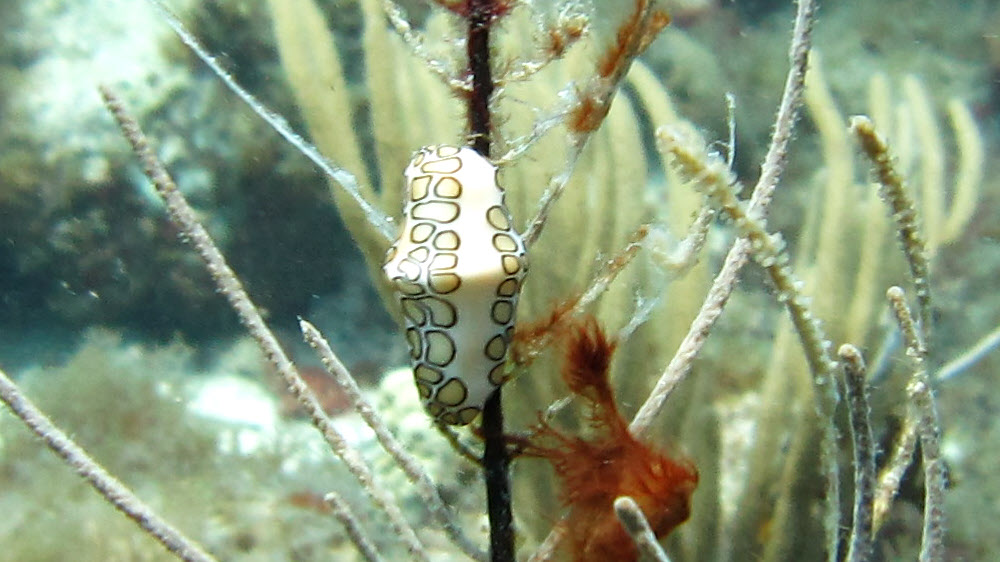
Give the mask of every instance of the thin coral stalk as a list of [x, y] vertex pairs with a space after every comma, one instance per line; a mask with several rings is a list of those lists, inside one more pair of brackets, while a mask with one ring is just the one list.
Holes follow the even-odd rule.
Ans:
[[916, 291], [921, 329], [928, 335], [931, 329], [931, 310], [929, 280], [929, 264], [926, 248], [926, 239], [920, 230], [917, 219], [916, 205], [908, 193], [903, 175], [897, 170], [895, 161], [884, 138], [876, 130], [871, 120], [864, 116], [855, 116], [850, 119], [850, 127], [860, 144], [863, 151], [873, 164], [876, 177], [880, 185], [880, 196], [890, 208], [892, 218], [896, 224], [897, 235], [905, 255]]
[[751, 204], [760, 214], [764, 214], [769, 205], [775, 189], [786, 166], [789, 142], [800, 111], [806, 71], [811, 48], [812, 30], [814, 21], [815, 3], [811, 0], [798, 0], [797, 9], [789, 52], [790, 67], [787, 74], [782, 96], [777, 112], [768, 151], [761, 167], [761, 175], [753, 190]]
[[389, 244], [394, 238], [394, 228], [385, 214], [371, 205], [365, 196], [363, 188], [353, 174], [333, 164], [321, 154], [319, 150], [294, 131], [284, 118], [266, 107], [236, 81], [167, 7], [159, 0], [146, 0], [160, 12], [164, 20], [184, 43], [221, 79], [226, 87], [240, 98], [255, 113], [328, 176], [336, 182], [347, 192], [362, 211], [366, 219], [374, 230]]
[[367, 536], [350, 507], [338, 494], [332, 492], [324, 495], [324, 501], [330, 506], [332, 513], [341, 523], [360, 554], [367, 562], [381, 562], [382, 559], [373, 543]]
[[380, 509], [387, 515], [394, 530], [411, 555], [420, 560], [429, 560], [428, 556], [412, 528], [405, 520], [397, 503], [390, 493], [376, 484], [371, 470], [358, 453], [335, 428], [315, 395], [301, 377], [264, 321], [260, 313], [204, 228], [197, 220], [194, 212], [156, 156], [134, 118], [129, 115], [120, 99], [109, 88], [101, 86], [100, 90], [106, 106], [112, 114], [122, 132], [143, 164], [144, 172], [153, 184], [165, 204], [171, 220], [181, 231], [185, 240], [193, 246], [205, 264], [219, 291], [227, 300], [266, 357], [284, 381], [288, 389], [303, 407], [334, 453], [338, 455]]
[[556, 550], [569, 533], [567, 521], [563, 518], [555, 524], [549, 533], [528, 559], [528, 562], [545, 562], [553, 558]]
[[530, 248], [541, 234], [552, 208], [561, 195], [569, 181], [576, 163], [592, 133], [598, 129], [606, 117], [619, 85], [636, 57], [646, 49], [655, 37], [670, 21], [670, 17], [650, 0], [635, 0], [632, 12], [618, 28], [616, 38], [607, 48], [597, 64], [596, 75], [576, 94], [576, 98], [566, 117], [566, 124], [570, 131], [569, 138], [570, 148], [565, 169], [553, 178], [542, 195], [535, 216], [529, 221], [524, 237], [525, 244]]
[[951, 99], [948, 104], [948, 110], [952, 123], [959, 156], [959, 162], [955, 180], [954, 196], [943, 227], [941, 241], [945, 243], [955, 240], [962, 234], [975, 211], [982, 183], [984, 156], [983, 140], [976, 126], [976, 120], [968, 106], [957, 99]]
[[[649, 226], [643, 225], [636, 230], [622, 249], [601, 264], [583, 292], [568, 298], [555, 307], [547, 318], [527, 325], [522, 324], [518, 327], [514, 340], [512, 355], [516, 368], [523, 369], [529, 366], [553, 341], [564, 329], [565, 324], [577, 318], [607, 290], [617, 277], [631, 262], [642, 247], [649, 233]], [[640, 309], [633, 322], [640, 323], [646, 312]], [[623, 329], [625, 334], [631, 333], [636, 326], [630, 324]]]
[[691, 224], [685, 237], [681, 240], [669, 251], [661, 247], [654, 246], [651, 250], [656, 261], [674, 277], [681, 277], [697, 264], [699, 255], [707, 240], [708, 231], [716, 216], [715, 210], [706, 205], [701, 207], [695, 219]]
[[423, 64], [454, 92], [471, 92], [472, 85], [468, 77], [464, 79], [459, 78], [453, 70], [437, 56], [430, 53], [424, 43], [424, 35], [414, 31], [401, 7], [394, 0], [382, 0], [381, 4], [387, 17], [397, 34], [410, 50], [414, 57], [423, 62]]
[[969, 349], [951, 360], [939, 369], [935, 378], [936, 381], [943, 381], [948, 380], [966, 371], [983, 358], [1000, 347], [1000, 326], [997, 326], [994, 330], [982, 338], [974, 345]]
[[915, 369], [907, 388], [911, 404], [910, 416], [916, 421], [915, 427], [919, 436], [924, 470], [924, 517], [920, 558], [921, 562], [944, 560], [944, 493], [946, 486], [946, 472], [941, 452], [941, 425], [926, 366], [927, 349], [919, 327], [914, 321], [903, 290], [894, 286], [887, 291], [887, 297], [907, 346], [907, 353], [912, 359]]
[[[810, 312], [807, 298], [801, 294], [801, 282], [789, 267], [787, 254], [784, 250], [785, 245], [780, 235], [768, 233], [763, 222], [746, 210], [737, 197], [735, 185], [737, 181], [722, 161], [712, 158], [699, 147], [689, 145], [668, 130], [660, 129], [658, 136], [666, 151], [673, 155], [677, 164], [694, 182], [695, 186], [706, 194], [720, 212], [725, 213], [736, 226], [740, 234], [750, 242], [751, 253], [768, 274], [778, 293], [777, 299], [786, 305], [806, 353], [806, 357], [817, 384], [828, 384], [834, 364], [829, 352], [829, 343], [818, 322]], [[831, 405], [822, 402], [824, 412]]]
[[624, 248], [605, 262], [599, 269], [597, 274], [591, 281], [588, 288], [581, 296], [574, 308], [574, 314], [581, 314], [584, 308], [592, 303], [607, 290], [610, 285], [618, 275], [634, 258], [641, 248], [644, 241], [649, 232], [649, 227], [644, 225], [639, 228], [629, 239]]
[[885, 522], [894, 500], [899, 491], [904, 474], [911, 464], [917, 443], [917, 432], [916, 423], [913, 419], [907, 418], [899, 434], [899, 439], [889, 460], [880, 474], [873, 502], [874, 509], [873, 522], [873, 530], [877, 533]]
[[[513, 562], [515, 556], [514, 531], [509, 472], [510, 459], [504, 434], [504, 421], [502, 405], [502, 388], [498, 388], [484, 403], [481, 421], [481, 430], [484, 441], [483, 467], [487, 499], [487, 512], [490, 525], [490, 557], [493, 562]], [[491, 152], [493, 119], [491, 105], [495, 87], [492, 72], [490, 33], [495, 22], [504, 9], [502, 0], [466, 0], [467, 35], [466, 39], [467, 71], [472, 84], [466, 102], [469, 137], [469, 143], [476, 152], [488, 158]]]
[[432, 517], [440, 524], [454, 544], [474, 560], [486, 560], [486, 556], [463, 532], [439, 494], [437, 486], [429, 475], [391, 432], [382, 418], [367, 399], [363, 397], [354, 378], [332, 350], [329, 344], [316, 327], [304, 320], [300, 320], [300, 327], [307, 343], [316, 351], [327, 370], [353, 407], [365, 422], [375, 433], [377, 440], [416, 487]]
[[[664, 151], [672, 155], [676, 164], [691, 181], [693, 186], [705, 194], [713, 205], [731, 220], [740, 235], [748, 240], [751, 254], [768, 275], [777, 292], [777, 299], [785, 305], [805, 354], [813, 379], [816, 410], [822, 420], [832, 420], [839, 397], [833, 377], [834, 362], [829, 351], [831, 344], [817, 318], [813, 315], [809, 300], [802, 292], [802, 283], [790, 268], [781, 235], [767, 232], [765, 223], [745, 208], [736, 195], [738, 182], [724, 162], [708, 154], [703, 147], [685, 142], [670, 130], [662, 128], [656, 133]], [[834, 423], [824, 423], [822, 433], [822, 453], [823, 471], [827, 486], [827, 513], [824, 519], [828, 542], [828, 555], [831, 561], [837, 559], [839, 505], [839, 471], [836, 446], [837, 432]]]
[[131, 490], [109, 473], [81, 447], [62, 431], [32, 402], [21, 392], [19, 387], [0, 369], [0, 398], [16, 416], [70, 467], [110, 503], [176, 556], [188, 562], [214, 562], [214, 558], [199, 545], [170, 524], [150, 507], [139, 499]]
[[854, 501], [852, 526], [846, 562], [866, 562], [871, 558], [873, 547], [873, 506], [875, 471], [874, 440], [871, 426], [865, 365], [859, 350], [851, 345], [842, 345], [838, 352], [845, 377], [846, 401], [850, 417], [851, 433], [854, 452]]
[[504, 73], [502, 84], [526, 80], [546, 67], [550, 63], [563, 57], [569, 50], [575, 44], [589, 32], [590, 20], [587, 15], [581, 12], [578, 5], [570, 3], [563, 8], [552, 23], [544, 22], [537, 34], [537, 40], [539, 44], [537, 56], [530, 60], [522, 60], [512, 63], [510, 70]]
[[[649, 429], [675, 389], [690, 373], [693, 362], [706, 342], [709, 333], [721, 314], [736, 285], [740, 271], [747, 261], [750, 247], [747, 240], [740, 238], [733, 244], [700, 309], [678, 349], [630, 425], [631, 431], [640, 436]], [[761, 169], [761, 174], [751, 197], [750, 212], [757, 216], [765, 216], [775, 189], [786, 164], [788, 147], [801, 105], [804, 80], [811, 44], [811, 33], [815, 8], [812, 0], [799, 0], [789, 52], [790, 64], [769, 147]]]
[[669, 558], [660, 546], [644, 514], [635, 500], [627, 496], [622, 496], [615, 500], [614, 507], [617, 518], [633, 540], [640, 554], [640, 559], [651, 562], [670, 562]]

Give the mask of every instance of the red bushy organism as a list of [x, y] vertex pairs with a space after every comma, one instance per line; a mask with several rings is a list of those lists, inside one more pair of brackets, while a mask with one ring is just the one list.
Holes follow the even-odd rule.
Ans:
[[630, 496], [638, 503], [657, 537], [663, 537], [688, 518], [690, 510], [690, 498], [698, 480], [697, 470], [689, 461], [675, 459], [634, 437], [628, 430], [628, 423], [619, 413], [608, 378], [608, 369], [616, 344], [604, 333], [595, 320], [591, 318], [577, 323], [564, 332], [566, 347], [562, 376], [571, 391], [586, 402], [592, 436], [588, 439], [567, 435], [542, 420], [524, 445], [523, 454], [547, 459], [553, 465], [561, 485], [561, 500], [569, 509], [566, 522], [569, 546], [575, 561], [635, 560], [637, 556], [635, 546], [618, 521], [613, 510], [613, 501], [620, 496]]

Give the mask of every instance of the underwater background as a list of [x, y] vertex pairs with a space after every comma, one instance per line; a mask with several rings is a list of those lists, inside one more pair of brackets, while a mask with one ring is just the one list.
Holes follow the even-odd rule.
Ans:
[[[318, 170], [244, 106], [175, 36], [152, 6], [140, 0], [0, 0], [0, 364], [57, 423], [113, 473], [222, 560], [350, 560], [358, 557], [322, 496], [335, 490], [359, 510], [389, 560], [406, 555], [390, 530], [283, 389], [173, 225], [100, 100], [99, 83], [118, 88], [157, 147], [157, 152], [341, 430], [372, 463], [383, 487], [398, 493], [404, 512], [419, 530], [434, 524], [298, 334], [299, 316], [316, 324], [404, 442], [423, 461], [470, 536], [485, 542], [480, 472], [452, 451], [423, 414], [407, 367], [407, 345], [372, 273], [381, 264]], [[872, 404], [879, 447], [889, 451], [904, 417], [907, 361], [882, 302], [886, 286], [906, 283], [905, 266], [864, 162], [846, 136], [846, 116], [867, 112], [884, 124], [925, 213], [934, 319], [932, 364], [948, 472], [946, 549], [948, 560], [989, 560], [1000, 548], [994, 522], [1000, 519], [1000, 397], [994, 390], [1000, 380], [1000, 185], [996, 155], [1000, 119], [1000, 1], [845, 0], [819, 4], [805, 105], [768, 226], [782, 233], [834, 343], [856, 343], [873, 365]], [[614, 254], [642, 223], [655, 228], [636, 263], [591, 312], [612, 330], [644, 318], [618, 353], [613, 378], [622, 412], [633, 416], [677, 346], [733, 236], [729, 224], [715, 221], [698, 264], [680, 274], [668, 256], [700, 203], [680, 196], [680, 182], [657, 153], [654, 131], [667, 116], [721, 147], [729, 136], [725, 93], [734, 94], [736, 132], [734, 170], [746, 186], [756, 182], [786, 70], [793, 7], [789, 1], [663, 1], [674, 20], [638, 60], [598, 137], [594, 139], [540, 244], [518, 321], [542, 318], [557, 301], [585, 288], [599, 260]], [[665, 542], [674, 560], [739, 560], [750, 553], [820, 559], [823, 539], [816, 511], [823, 491], [814, 447], [794, 454], [798, 426], [809, 426], [811, 392], [794, 373], [805, 373], [773, 291], [758, 268], [751, 266], [694, 367], [698, 383], [687, 384], [653, 433], [655, 441], [693, 460], [701, 475], [691, 520]], [[168, 5], [244, 87], [369, 185], [387, 212], [398, 216], [400, 174], [410, 154], [425, 144], [463, 142], [459, 103], [398, 54], [388, 69], [370, 65], [381, 30], [368, 1], [315, 2], [329, 37], [307, 36], [308, 42], [335, 45], [342, 89], [296, 83], [277, 20], [280, 2], [178, 1]], [[171, 556], [97, 496], [9, 414], [0, 408], [0, 560], [169, 560]], [[538, 544], [561, 513], [554, 474], [539, 460], [524, 459], [513, 471], [519, 546]], [[510, 138], [530, 130], [530, 123], [595, 56], [583, 46], [531, 85], [510, 84], [500, 109]], [[876, 542], [878, 560], [915, 560], [921, 534], [922, 476], [912, 467]], [[511, 431], [526, 431], [548, 406], [564, 396], [550, 356], [504, 388]], [[500, 174], [520, 229], [565, 154], [543, 143]], [[456, 47], [449, 23], [428, 2], [399, 1], [417, 28], [427, 29], [433, 58]], [[525, 41], [565, 3], [552, 0], [527, 4], [503, 28], [510, 44]], [[621, 16], [609, 0], [594, 0], [594, 42], [611, 36]], [[426, 531], [434, 560], [464, 559], [439, 532]], [[392, 91], [398, 114], [382, 115], [377, 94]], [[354, 143], [353, 157], [327, 147]]]

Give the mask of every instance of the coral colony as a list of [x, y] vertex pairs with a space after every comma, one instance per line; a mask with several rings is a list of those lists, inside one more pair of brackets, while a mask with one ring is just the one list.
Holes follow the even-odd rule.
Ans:
[[[326, 174], [335, 206], [364, 256], [371, 279], [408, 345], [412, 383], [382, 393], [420, 397], [425, 415], [416, 421], [373, 404], [327, 340], [305, 319], [299, 326], [336, 386], [337, 407], [367, 425], [393, 466], [378, 469], [339, 427], [313, 389], [285, 351], [114, 88], [101, 85], [100, 94], [176, 225], [306, 417], [357, 483], [342, 489], [287, 493], [286, 503], [312, 515], [337, 517], [339, 538], [318, 540], [317, 557], [329, 557], [328, 543], [341, 543], [364, 559], [579, 560], [698, 560], [877, 559], [883, 529], [918, 448], [923, 476], [923, 522], [916, 538], [921, 561], [944, 559], [944, 464], [930, 358], [932, 260], [943, 243], [959, 238], [975, 208], [982, 142], [963, 104], [949, 106], [962, 160], [951, 205], [943, 205], [943, 181], [924, 180], [917, 198], [883, 131], [892, 127], [887, 88], [877, 89], [875, 118], [855, 117], [848, 126], [836, 110], [812, 50], [813, 0], [797, 0], [783, 89], [757, 182], [744, 193], [734, 160], [735, 142], [710, 144], [674, 110], [661, 78], [638, 59], [672, 22], [667, 4], [649, 0], [594, 2], [556, 0], [551, 7], [510, 0], [435, 0], [416, 22], [393, 0], [359, 0], [361, 62], [342, 54], [314, 0], [267, 1], [283, 70], [310, 134], [307, 141], [245, 90], [159, 0], [148, 2], [231, 91]], [[0, 372], [0, 397], [17, 416], [107, 501], [182, 560], [205, 561], [234, 555], [193, 528], [183, 532], [114, 477], [34, 405], [11, 379]], [[785, 174], [793, 129], [804, 106], [817, 124], [829, 181], [804, 220], [795, 259], [768, 219], [769, 207]], [[772, 296], [773, 353], [763, 368], [737, 350], [715, 357], [705, 343], [732, 297], [750, 260]], [[885, 302], [885, 293], [910, 362], [891, 375], [907, 395], [885, 399], [906, 414], [895, 434], [884, 429], [886, 412], [870, 415], [867, 366], [862, 358]], [[851, 137], [871, 164], [887, 214], [872, 193], [851, 201], [845, 193], [855, 188]], [[918, 123], [933, 121], [924, 95], [911, 79], [906, 89], [910, 112]], [[903, 249], [894, 267], [881, 252], [881, 241], [894, 233]], [[716, 228], [732, 232], [727, 253], [709, 250]], [[893, 444], [893, 453], [875, 463], [875, 432]], [[711, 12], [711, 3], [688, 2], [684, 18]], [[348, 94], [353, 88], [367, 91], [361, 118]], [[858, 251], [858, 272], [839, 274], [850, 251]], [[425, 441], [443, 436], [441, 449], [418, 455]], [[739, 380], [742, 394], [726, 388], [726, 375]], [[473, 490], [470, 478], [485, 480], [485, 495]], [[843, 242], [847, 236], [862, 237], [858, 250]], [[400, 472], [408, 484], [387, 485]]]

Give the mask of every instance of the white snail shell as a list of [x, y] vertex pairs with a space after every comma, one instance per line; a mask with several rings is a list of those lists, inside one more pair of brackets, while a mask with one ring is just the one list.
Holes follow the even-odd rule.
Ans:
[[465, 425], [474, 420], [493, 391], [504, 382], [504, 361], [512, 336], [517, 303], [527, 266], [523, 239], [514, 229], [510, 213], [504, 204], [504, 192], [497, 182], [497, 167], [469, 147], [434, 146], [419, 149], [405, 170], [406, 194], [401, 235], [389, 250], [383, 270], [396, 291], [406, 323], [406, 334], [417, 389], [430, 416], [449, 425]]

